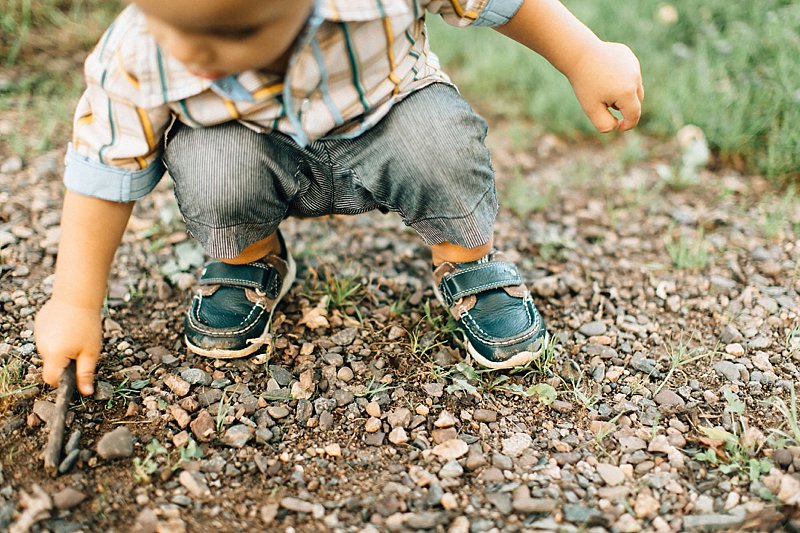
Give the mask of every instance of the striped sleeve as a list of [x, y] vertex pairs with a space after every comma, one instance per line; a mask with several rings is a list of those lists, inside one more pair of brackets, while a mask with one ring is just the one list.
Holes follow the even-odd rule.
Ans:
[[441, 15], [444, 20], [449, 24], [460, 27], [471, 26], [478, 26], [493, 27], [505, 25], [516, 13], [524, 0], [431, 0], [427, 2], [423, 1], [425, 9], [432, 13]]
[[[135, 95], [139, 82], [133, 70], [125, 67], [126, 61], [119, 49], [104, 50], [102, 44], [87, 58], [86, 69], [87, 88], [77, 106], [73, 126], [73, 136], [67, 155], [64, 182], [69, 189], [82, 194], [119, 202], [136, 200], [151, 191], [165, 172], [161, 158], [164, 132], [171, 119], [171, 113], [166, 105], [147, 108], [136, 104], [130, 96]], [[126, 86], [125, 95], [115, 88]]]

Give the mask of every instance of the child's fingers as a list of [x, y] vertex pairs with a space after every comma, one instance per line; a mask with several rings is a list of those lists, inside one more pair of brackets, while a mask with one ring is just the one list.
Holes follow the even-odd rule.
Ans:
[[604, 134], [618, 128], [618, 121], [604, 104], [601, 103], [590, 109], [585, 109], [585, 113], [597, 130]]
[[[62, 354], [55, 354], [51, 353], [46, 356], [42, 353], [43, 363], [43, 368], [42, 377], [44, 382], [54, 387], [58, 386], [60, 377], [71, 360], [72, 359]], [[40, 355], [42, 352], [40, 349]]]
[[631, 129], [637, 125], [641, 116], [641, 101], [638, 94], [633, 94], [626, 98], [617, 102], [614, 107], [619, 110], [623, 117], [619, 124], [619, 131], [626, 131]]
[[94, 390], [93, 383], [95, 370], [99, 354], [91, 352], [82, 352], [76, 361], [76, 384], [80, 393], [85, 396], [93, 394]]

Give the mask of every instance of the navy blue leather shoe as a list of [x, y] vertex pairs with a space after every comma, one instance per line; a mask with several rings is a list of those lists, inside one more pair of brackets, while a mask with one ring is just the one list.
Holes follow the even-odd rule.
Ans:
[[493, 251], [482, 259], [471, 263], [443, 263], [434, 270], [434, 288], [437, 298], [452, 314], [460, 330], [465, 334], [468, 352], [478, 363], [488, 368], [497, 369], [520, 367], [539, 357], [547, 342], [547, 335], [544, 321], [535, 306], [529, 291], [523, 282], [516, 266], [505, 260], [501, 252]]
[[271, 254], [258, 261], [242, 265], [233, 265], [218, 261], [212, 261], [206, 264], [198, 284], [199, 285], [185, 319], [185, 340], [190, 351], [203, 356], [221, 359], [239, 358], [252, 354], [269, 341], [269, 328], [274, 310], [279, 302], [288, 291], [295, 278], [296, 266], [279, 233], [279, 239], [284, 251], [281, 255]]

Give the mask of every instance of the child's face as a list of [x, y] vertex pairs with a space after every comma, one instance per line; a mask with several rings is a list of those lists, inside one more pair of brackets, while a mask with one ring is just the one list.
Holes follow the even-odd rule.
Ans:
[[159, 45], [165, 52], [185, 65], [193, 73], [204, 78], [215, 79], [246, 70], [267, 68], [276, 65], [292, 45], [307, 20], [313, 0], [294, 0], [290, 1], [272, 0], [133, 0], [146, 17], [150, 31]]

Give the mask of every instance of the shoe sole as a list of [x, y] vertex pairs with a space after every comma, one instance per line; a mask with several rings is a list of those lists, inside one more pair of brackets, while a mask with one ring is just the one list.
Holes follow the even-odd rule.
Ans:
[[[462, 332], [468, 353], [481, 365], [490, 369], [502, 369], [515, 368], [524, 366], [540, 356], [543, 350], [549, 344], [549, 335], [546, 331], [538, 350], [534, 351], [523, 351], [518, 353], [504, 361], [492, 361], [486, 358], [477, 351], [472, 344], [467, 336]], [[449, 312], [448, 308], [437, 286], [434, 283], [433, 290], [438, 302]]]
[[266, 334], [269, 330], [274, 312], [280, 302], [289, 291], [296, 277], [296, 264], [290, 252], [287, 249], [287, 254], [288, 272], [284, 281], [282, 290], [275, 302], [275, 306], [271, 312], [264, 330], [258, 338], [248, 340], [249, 346], [238, 350], [210, 349], [201, 348], [192, 344], [186, 336], [184, 337], [187, 347], [191, 352], [201, 356], [216, 359], [235, 359], [245, 357], [254, 353], [264, 346], [267, 342]]
[[546, 331], [539, 348], [537, 351], [523, 351], [516, 354], [507, 360], [500, 362], [490, 361], [483, 356], [474, 348], [469, 339], [465, 337], [465, 343], [470, 354], [478, 363], [485, 367], [492, 369], [504, 369], [522, 367], [539, 357], [544, 349], [549, 344], [549, 335]]

